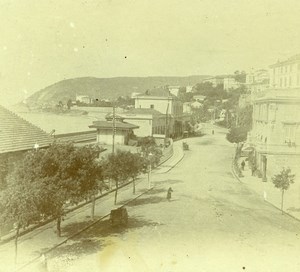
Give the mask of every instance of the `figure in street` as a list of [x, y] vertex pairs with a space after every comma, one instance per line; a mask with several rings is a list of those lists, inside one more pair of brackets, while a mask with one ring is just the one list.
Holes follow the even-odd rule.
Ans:
[[167, 192], [167, 200], [170, 201], [171, 200], [171, 196], [173, 191], [171, 187], [170, 187]]
[[241, 163], [241, 168], [244, 172], [245, 165], [245, 163], [244, 159]]

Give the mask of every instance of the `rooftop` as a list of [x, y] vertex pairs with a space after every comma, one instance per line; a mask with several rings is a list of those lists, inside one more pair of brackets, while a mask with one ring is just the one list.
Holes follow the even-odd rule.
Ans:
[[160, 112], [154, 109], [148, 108], [135, 108], [130, 110], [124, 113], [127, 114], [137, 114], [158, 115], [165, 115]]
[[14, 113], [5, 108], [0, 105], [0, 153], [14, 152], [19, 151], [24, 151], [33, 149], [35, 144], [38, 144], [39, 147], [47, 147], [53, 142], [53, 138], [47, 133], [38, 127], [34, 125], [23, 119]]
[[273, 68], [278, 67], [284, 65], [286, 65], [294, 63], [300, 63], [300, 54], [299, 54], [292, 56], [286, 60], [282, 61], [279, 61], [278, 59], [277, 63], [276, 63], [272, 65], [270, 65], [270, 68]]
[[[102, 120], [104, 121], [94, 121], [92, 125], [89, 126], [89, 128], [104, 129], [108, 130], [112, 130], [113, 128], [113, 121], [106, 121]], [[136, 129], [140, 127], [129, 123], [117, 121], [115, 121], [115, 128], [121, 130], [125, 130]]]

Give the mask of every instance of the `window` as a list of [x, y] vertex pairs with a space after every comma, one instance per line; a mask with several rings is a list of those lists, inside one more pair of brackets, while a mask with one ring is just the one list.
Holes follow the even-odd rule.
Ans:
[[285, 142], [288, 143], [295, 143], [296, 135], [296, 125], [293, 125], [287, 124], [284, 126], [285, 136]]
[[154, 105], [152, 103], [150, 106], [151, 109], [154, 109]]
[[293, 85], [292, 84], [292, 79], [290, 75], [289, 77], [289, 86]]

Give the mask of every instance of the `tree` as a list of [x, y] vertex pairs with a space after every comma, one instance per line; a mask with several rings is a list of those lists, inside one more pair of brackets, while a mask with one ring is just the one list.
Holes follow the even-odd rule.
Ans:
[[280, 173], [275, 175], [272, 177], [272, 181], [276, 188], [280, 189], [281, 191], [281, 209], [283, 215], [283, 208], [284, 192], [289, 189], [290, 185], [294, 183], [295, 174], [291, 174], [291, 169], [289, 168], [283, 168], [281, 172]]
[[[91, 147], [75, 148], [72, 143], [63, 144], [53, 143], [48, 149], [35, 152], [32, 151], [27, 153], [25, 158], [15, 169], [13, 176], [16, 181], [22, 181], [35, 184], [38, 197], [37, 207], [40, 214], [47, 218], [50, 217], [56, 219], [57, 223], [57, 235], [60, 236], [61, 232], [61, 221], [64, 214], [64, 208], [67, 201], [72, 204], [76, 204], [88, 196], [93, 196], [97, 190], [97, 181], [101, 176], [101, 171], [95, 160], [98, 156], [100, 150], [95, 150]], [[93, 207], [92, 214], [93, 216]]]
[[67, 102], [67, 106], [70, 111], [70, 107], [71, 108], [73, 104], [72, 105], [72, 101], [70, 98]]
[[127, 155], [128, 157], [126, 161], [127, 163], [129, 173], [128, 173], [131, 178], [132, 178], [133, 186], [133, 194], [135, 194], [136, 184], [135, 186], [135, 181], [137, 177], [143, 170], [144, 161], [142, 157], [138, 154], [134, 154], [130, 152], [128, 152]]
[[242, 127], [232, 127], [226, 135], [226, 139], [230, 142], [233, 143], [237, 143], [245, 141], [247, 138], [247, 134], [248, 130], [246, 128]]
[[115, 182], [115, 194], [114, 203], [116, 206], [117, 200], [119, 186], [119, 183], [128, 179], [129, 177], [129, 171], [128, 166], [126, 160], [128, 157], [128, 151], [124, 151], [118, 150], [114, 153], [112, 153], [108, 155], [107, 160], [105, 166], [105, 176], [111, 179]]
[[16, 232], [15, 237], [15, 264], [17, 261], [18, 241], [20, 228], [28, 226], [32, 221], [39, 219], [40, 215], [38, 209], [37, 203], [39, 203], [38, 188], [38, 184], [34, 183], [31, 183], [26, 180], [15, 180], [11, 178], [10, 182], [8, 187], [2, 195], [0, 202], [1, 204], [1, 223], [6, 224], [14, 221], [14, 227]]

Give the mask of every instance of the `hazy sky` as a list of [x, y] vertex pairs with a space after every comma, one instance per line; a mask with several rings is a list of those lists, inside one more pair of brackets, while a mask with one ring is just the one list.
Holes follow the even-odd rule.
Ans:
[[300, 0], [181, 0], [84, 0], [0, 0], [0, 103], [6, 104], [12, 102], [60, 80], [67, 78], [86, 76], [105, 77], [128, 76], [175, 75], [214, 74], [230, 73], [238, 69], [264, 68], [280, 59], [283, 59], [300, 52]]

